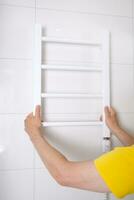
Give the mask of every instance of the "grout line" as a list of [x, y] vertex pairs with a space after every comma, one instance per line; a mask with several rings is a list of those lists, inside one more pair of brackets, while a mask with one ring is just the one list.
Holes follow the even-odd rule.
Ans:
[[11, 7], [25, 8], [32, 8], [32, 9], [36, 7], [34, 6], [22, 5], [12, 4], [8, 3], [10, 4], [6, 3], [0, 3], [0, 6]]
[[34, 21], [36, 24], [36, 16], [37, 18], [36, 9], [36, 4], [37, 4], [36, 0], [35, 1], [35, 12]]
[[133, 11], [133, 8], [134, 4], [133, 0], [132, 1], [132, 20], [134, 16], [133, 13], [134, 15]]
[[[133, 51], [133, 64], [134, 62], [134, 18], [132, 18], [132, 37]], [[133, 9], [134, 5], [134, 1], [132, 0], [132, 17], [134, 17], [134, 10]]]
[[59, 9], [50, 8], [42, 7], [43, 8], [39, 7], [36, 7], [37, 9], [42, 10], [43, 9], [44, 10], [53, 11], [66, 12], [70, 12], [76, 14], [74, 13], [79, 14], [84, 14], [93, 15], [97, 15], [101, 16], [99, 15], [110, 17], [118, 17], [131, 19], [133, 17], [131, 16], [127, 16], [123, 15], [125, 16], [116, 14], [115, 15], [113, 14], [114, 15], [110, 14], [100, 13], [92, 12], [80, 11], [76, 10], [78, 11], [73, 10], [69, 10]]
[[[32, 170], [30, 171], [37, 170], [44, 169], [44, 167], [37, 167], [35, 168], [19, 168], [9, 169], [11, 168], [7, 169], [0, 169], [0, 172], [4, 172], [17, 171], [27, 171], [25, 170], [29, 171]], [[35, 150], [34, 149], [34, 151], [35, 151]]]
[[[9, 60], [24, 61], [32, 61], [32, 58], [16, 58], [7, 57], [3, 58], [0, 58], [0, 60]], [[134, 64], [134, 63], [122, 63], [114, 62], [110, 62], [110, 64], [115, 65], [128, 65], [133, 66]], [[61, 61], [66, 63], [61, 64], [63, 63], [58, 63], [58, 65], [62, 65], [66, 64], [68, 66], [73, 65], [73, 63], [71, 64], [67, 64], [66, 61], [60, 60], [58, 60], [58, 62], [62, 62]], [[88, 65], [89, 63], [89, 65], [94, 64], [98, 64], [98, 65], [102, 63], [90, 62], [88, 63], [83, 63], [79, 65], [86, 65], [84, 64]], [[49, 60], [49, 62], [55, 62], [55, 60]], [[54, 65], [51, 63], [49, 64], [47, 65]], [[76, 66], [78, 66], [77, 64]]]
[[[132, 46], [133, 50], [132, 52], [133, 54], [133, 64], [134, 62], [134, 18], [132, 18], [132, 44], [133, 48]], [[133, 11], [134, 5], [134, 0], [132, 0], [132, 17], [134, 17], [134, 9]], [[134, 90], [134, 64], [133, 66], [133, 92]]]
[[42, 7], [43, 8], [39, 7], [35, 7], [36, 5], [35, 3], [35, 6], [33, 6], [19, 5], [4, 3], [0, 3], [0, 6], [16, 7], [29, 8], [33, 8], [31, 9], [35, 8], [40, 10], [44, 9], [42, 10], [54, 11], [63, 12], [67, 12], [77, 14], [84, 14], [93, 15], [97, 15], [101, 16], [99, 15], [110, 17], [115, 17], [126, 18], [130, 19], [133, 18], [129, 16], [114, 14], [116, 15], [112, 14], [107, 14], [103, 13], [99, 12], [101, 13], [91, 12], [81, 11], [75, 10], [77, 11], [73, 10], [70, 10], [58, 9]]
[[24, 115], [28, 113], [26, 113], [0, 113], [0, 115]]
[[0, 169], [0, 173], [1, 172], [5, 171], [4, 172], [8, 171], [6, 172], [11, 171], [24, 171], [29, 170], [27, 171], [32, 170], [34, 169], [32, 168], [20, 168], [22, 169], [16, 168], [12, 169], [8, 168], [10, 169]]
[[3, 57], [5, 58], [0, 58], [0, 60], [19, 60], [28, 61], [32, 61], [32, 58], [20, 58], [8, 57]]
[[36, 179], [35, 168], [35, 157], [36, 153], [35, 155], [35, 149], [33, 147], [33, 200], [35, 200], [35, 190], [36, 186], [35, 188], [36, 184], [34, 183], [36, 183]]
[[[101, 113], [99, 112], [92, 112], [88, 113], [43, 113], [46, 115], [96, 115]], [[29, 112], [25, 113], [0, 113], [0, 115], [27, 115], [28, 113]], [[134, 110], [133, 112], [122, 112], [124, 111], [120, 112], [120, 111], [116, 113], [118, 114], [134, 114]]]
[[[33, 200], [37, 200], [35, 199], [36, 197], [36, 178], [35, 169], [35, 165], [36, 153], [34, 148], [33, 149]], [[34, 0], [35, 5], [34, 14], [34, 23], [36, 23], [36, 0]], [[34, 145], [32, 146], [34, 147]], [[35, 30], [34, 29], [34, 31], [35, 31]]]

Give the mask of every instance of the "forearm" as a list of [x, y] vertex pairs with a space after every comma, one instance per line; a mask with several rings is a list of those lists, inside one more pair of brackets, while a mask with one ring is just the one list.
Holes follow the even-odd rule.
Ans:
[[133, 145], [134, 143], [134, 137], [132, 136], [121, 128], [120, 127], [116, 128], [113, 132], [115, 133], [113, 134], [117, 136], [116, 137], [120, 140], [122, 144], [126, 146]]
[[40, 157], [47, 168], [53, 177], [57, 180], [59, 180], [62, 175], [62, 171], [63, 171], [66, 165], [68, 160], [66, 159], [64, 155], [63, 155], [57, 150], [48, 143], [44, 137], [40, 134], [35, 133], [36, 137], [31, 137], [31, 140], [37, 151]]

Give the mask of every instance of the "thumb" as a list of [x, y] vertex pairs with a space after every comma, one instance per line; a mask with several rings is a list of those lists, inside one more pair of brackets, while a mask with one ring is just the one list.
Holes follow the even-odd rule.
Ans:
[[40, 105], [37, 105], [35, 109], [35, 117], [40, 119], [41, 117], [41, 109]]

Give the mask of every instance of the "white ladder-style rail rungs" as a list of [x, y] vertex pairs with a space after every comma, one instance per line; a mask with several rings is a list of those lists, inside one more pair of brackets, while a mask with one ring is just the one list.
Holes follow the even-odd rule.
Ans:
[[[101, 126], [102, 130], [102, 152], [106, 152], [110, 150], [111, 148], [111, 144], [110, 140], [111, 136], [110, 131], [106, 125], [105, 121], [105, 117], [104, 106], [106, 105], [110, 106], [110, 47], [111, 49], [110, 42], [110, 36], [111, 38], [109, 31], [105, 30], [100, 34], [101, 38], [99, 42], [97, 37], [95, 40], [90, 40], [84, 38], [79, 40], [80, 39], [66, 38], [56, 37], [58, 36], [50, 37], [44, 36], [42, 33], [42, 28], [40, 24], [36, 24], [35, 31], [34, 44], [33, 67], [34, 70], [33, 75], [34, 100], [33, 111], [35, 115], [35, 106], [37, 105], [41, 105], [42, 101], [42, 97], [45, 98], [56, 98], [54, 97], [59, 98], [65, 97], [70, 98], [70, 97], [75, 98], [102, 98], [103, 120], [103, 122], [99, 121], [79, 121], [67, 122], [69, 121], [63, 122], [49, 122], [42, 122], [42, 126], [47, 127], [53, 127], [57, 126], [61, 127], [68, 126]], [[89, 71], [100, 72], [102, 69], [102, 78], [103, 82], [102, 86], [102, 90], [101, 94], [76, 94], [50, 93], [42, 93], [41, 88], [42, 80], [42, 76], [41, 76], [43, 68], [49, 70], [58, 70]], [[101, 51], [102, 59], [103, 66], [98, 66], [103, 68], [100, 70], [96, 64], [96, 66], [92, 65], [90, 69], [89, 69], [85, 66], [80, 65], [79, 68], [75, 66], [71, 66], [69, 67], [64, 64], [62, 69], [58, 66], [50, 66], [42, 65], [43, 56], [42, 49], [43, 51], [42, 45], [46, 44], [50, 44], [48, 43], [58, 44], [62, 44], [61, 47], [62, 49], [62, 45], [75, 45], [80, 45], [84, 47], [89, 45], [89, 47], [97, 48]], [[104, 198], [108, 200], [110, 199], [108, 193], [107, 195], [106, 193]], [[96, 67], [93, 69], [91, 68]], [[45, 61], [44, 64], [46, 63]]]
[[42, 65], [42, 69], [49, 70], [56, 70], [71, 71], [82, 71], [97, 72], [101, 72], [104, 70], [102, 68], [98, 67], [83, 67], [69, 66], [64, 66], [60, 67], [59, 65]]
[[86, 40], [76, 40], [63, 38], [49, 37], [47, 37], [43, 36], [42, 39], [42, 41], [46, 42], [57, 43], [72, 44], [84, 45], [97, 46], [101, 46], [101, 43], [97, 42], [94, 42]]
[[103, 125], [103, 123], [99, 121], [93, 121], [85, 122], [81, 122], [77, 121], [79, 122], [42, 122], [42, 126], [44, 127], [48, 127], [63, 126], [99, 126]]
[[78, 94], [80, 93], [75, 94], [67, 93], [42, 93], [41, 96], [43, 98], [103, 98], [103, 95], [99, 94], [80, 94], [82, 93]]

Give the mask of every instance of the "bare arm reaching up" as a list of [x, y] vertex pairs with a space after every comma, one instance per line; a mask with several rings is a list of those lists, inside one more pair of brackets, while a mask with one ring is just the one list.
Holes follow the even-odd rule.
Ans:
[[37, 106], [36, 109], [35, 115], [34, 117], [32, 113], [28, 115], [25, 121], [25, 130], [28, 134], [37, 151], [41, 158], [45, 166], [46, 166], [50, 173], [57, 182], [61, 185], [65, 186], [72, 187], [99, 192], [109, 192], [109, 189], [102, 178], [97, 171], [93, 160], [89, 161], [89, 160], [78, 162], [69, 161], [68, 159], [57, 150], [49, 144], [43, 136], [41, 130], [40, 106]]
[[[79, 162], [70, 161], [61, 153], [53, 147], [46, 141], [45, 136], [43, 137], [41, 130], [41, 125], [40, 106], [36, 107], [35, 117], [32, 113], [28, 115], [25, 121], [25, 130], [28, 134], [31, 140], [43, 162], [46, 167], [55, 180], [61, 185], [71, 187], [98, 192], [112, 192], [116, 197], [121, 198], [129, 194], [134, 193], [134, 181], [133, 183], [134, 178], [133, 174], [134, 164], [134, 148], [133, 146], [121, 148], [117, 148], [116, 150], [113, 150], [108, 153], [106, 153], [94, 160], [87, 160]], [[108, 126], [115, 134], [119, 138], [123, 144], [128, 145], [134, 144], [134, 138], [124, 131], [120, 127], [117, 120], [115, 111], [111, 108], [105, 107], [106, 122]], [[125, 171], [123, 170], [125, 167]], [[119, 164], [122, 163], [122, 165]]]

